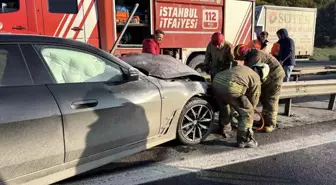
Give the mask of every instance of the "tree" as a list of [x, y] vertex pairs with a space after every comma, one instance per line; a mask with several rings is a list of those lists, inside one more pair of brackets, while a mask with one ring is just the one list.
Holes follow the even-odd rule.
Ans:
[[315, 41], [317, 46], [336, 46], [336, 0], [333, 1], [326, 6], [318, 10], [317, 21], [316, 26]]
[[271, 5], [284, 6], [288, 6], [287, 1], [285, 0], [257, 0], [256, 3], [258, 5]]
[[257, 5], [269, 5], [286, 6], [301, 7], [314, 8], [318, 7], [323, 7], [332, 2], [336, 0], [258, 0], [256, 1]]
[[256, 5], [268, 5], [271, 4], [263, 0], [257, 0], [256, 3]]
[[324, 7], [329, 4], [333, 2], [335, 0], [314, 0], [314, 1], [316, 4], [318, 8]]

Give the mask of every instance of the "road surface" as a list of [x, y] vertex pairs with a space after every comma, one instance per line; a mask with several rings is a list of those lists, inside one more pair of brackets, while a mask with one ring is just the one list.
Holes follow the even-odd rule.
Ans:
[[[198, 183], [203, 184], [201, 179], [195, 179], [194, 177], [201, 174], [211, 176], [218, 176], [221, 170], [225, 170], [233, 173], [242, 174], [242, 169], [247, 168], [245, 172], [246, 184], [260, 184], [255, 182], [261, 179], [262, 175], [267, 176], [269, 180], [271, 177], [278, 178], [277, 181], [287, 179], [287, 183], [283, 182], [279, 183], [288, 184], [316, 184], [336, 184], [335, 180], [336, 174], [335, 157], [332, 156], [336, 151], [336, 133], [335, 122], [330, 122], [280, 129], [271, 134], [257, 133], [255, 138], [260, 142], [260, 147], [256, 149], [238, 149], [233, 147], [234, 139], [225, 139], [215, 135], [207, 141], [201, 145], [193, 146], [184, 146], [173, 143], [168, 144], [154, 148], [110, 164], [92, 171], [64, 181], [56, 184], [73, 185], [94, 185], [109, 184], [113, 185], [144, 184], [169, 184], [172, 182], [178, 182], [178, 184], [188, 184], [184, 179], [194, 179], [190, 184]], [[229, 174], [224, 173], [219, 177], [224, 183], [231, 184], [243, 184], [235, 178], [231, 175], [233, 179], [225, 179]], [[215, 177], [211, 180], [207, 179], [202, 180], [208, 184], [217, 183]], [[247, 178], [250, 173], [256, 174], [255, 178], [251, 177]], [[309, 177], [318, 172], [315, 177]], [[263, 168], [267, 173], [263, 174]], [[290, 178], [291, 183], [288, 182]]]
[[143, 185], [170, 185], [174, 184], [185, 185], [254, 185], [266, 185], [271, 184], [282, 185], [298, 185], [302, 184], [307, 185], [336, 185], [336, 159], [335, 155], [336, 149], [336, 143], [333, 143], [300, 150], [293, 152], [286, 153], [235, 164], [201, 171], [196, 173], [192, 173], [147, 183]]

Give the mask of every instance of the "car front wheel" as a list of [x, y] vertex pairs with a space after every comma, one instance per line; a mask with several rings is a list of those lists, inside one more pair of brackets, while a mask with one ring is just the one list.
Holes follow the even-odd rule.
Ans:
[[213, 109], [209, 102], [203, 99], [199, 98], [193, 98], [186, 104], [181, 113], [177, 129], [177, 137], [180, 142], [187, 145], [193, 145], [198, 144], [202, 141], [211, 133], [213, 126]]

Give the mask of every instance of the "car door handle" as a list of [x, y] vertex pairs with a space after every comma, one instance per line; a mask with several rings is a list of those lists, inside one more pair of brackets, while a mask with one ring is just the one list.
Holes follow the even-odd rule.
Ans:
[[76, 31], [82, 31], [83, 29], [79, 27], [72, 27], [71, 30]]
[[27, 28], [20, 25], [19, 25], [17, 26], [12, 27], [12, 29], [21, 30], [23, 30]]
[[75, 101], [71, 103], [71, 108], [74, 109], [80, 109], [89, 108], [96, 107], [98, 105], [98, 101], [96, 100], [82, 100], [80, 101]]

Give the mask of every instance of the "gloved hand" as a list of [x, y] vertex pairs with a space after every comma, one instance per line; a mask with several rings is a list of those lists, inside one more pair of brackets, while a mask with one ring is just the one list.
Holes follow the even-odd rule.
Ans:
[[205, 65], [204, 65], [202, 70], [206, 72], [208, 74], [210, 74], [210, 67]]

